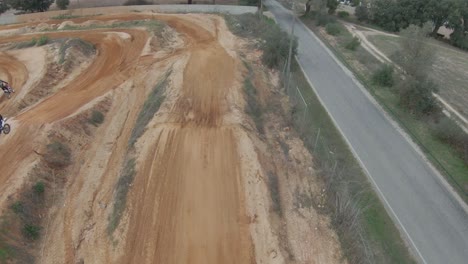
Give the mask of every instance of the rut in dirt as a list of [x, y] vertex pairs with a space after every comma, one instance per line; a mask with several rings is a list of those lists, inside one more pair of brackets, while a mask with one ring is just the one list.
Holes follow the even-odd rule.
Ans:
[[189, 48], [190, 57], [184, 71], [182, 93], [176, 101], [173, 111], [165, 121], [171, 125], [161, 125], [156, 129], [153, 144], [149, 153], [144, 159], [135, 180], [135, 193], [131, 200], [130, 220], [123, 263], [254, 263], [253, 249], [243, 202], [244, 198], [237, 141], [231, 128], [223, 125], [223, 118], [228, 112], [227, 93], [235, 83], [236, 62], [218, 42], [216, 38], [206, 38], [207, 31], [199, 27], [178, 24], [172, 27], [185, 33], [195, 41], [203, 35], [202, 41]]

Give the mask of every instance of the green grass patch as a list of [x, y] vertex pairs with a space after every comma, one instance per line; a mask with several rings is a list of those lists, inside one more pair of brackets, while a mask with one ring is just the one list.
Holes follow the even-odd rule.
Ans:
[[346, 43], [345, 46], [346, 49], [354, 51], [359, 47], [360, 43], [360, 41], [358, 37], [354, 37]]
[[99, 111], [95, 110], [93, 110], [91, 114], [91, 116], [88, 120], [89, 123], [97, 127], [98, 126], [104, 122], [104, 118], [105, 118], [103, 113]]
[[52, 167], [57, 168], [63, 168], [67, 166], [71, 163], [71, 149], [66, 145], [58, 141], [55, 141], [47, 145], [46, 153], [44, 156], [45, 161]]
[[282, 216], [282, 210], [280, 194], [279, 185], [279, 180], [277, 175], [273, 172], [269, 171], [267, 174], [268, 178], [267, 179], [268, 188], [270, 193], [270, 195], [272, 202], [272, 210], [280, 216]]
[[32, 47], [36, 45], [37, 43], [37, 39], [35, 38], [33, 38], [29, 41], [21, 42], [17, 43], [12, 46], [13, 49], [22, 49]]
[[[367, 243], [373, 255], [371, 259], [373, 263], [415, 263], [403, 241], [398, 230], [374, 191], [366, 176], [340, 133], [333, 123], [327, 112], [323, 107], [296, 63], [293, 64], [291, 89], [288, 93], [294, 102], [301, 100], [293, 88], [298, 87], [308, 105], [306, 109], [303, 104], [296, 103], [292, 110], [292, 119], [293, 125], [300, 135], [305, 145], [314, 155], [314, 159], [327, 185], [333, 195], [328, 195], [328, 206], [331, 210], [332, 223], [337, 233], [346, 257], [350, 263], [364, 263], [369, 262], [362, 247], [361, 243]], [[350, 201], [350, 206], [344, 207], [341, 211], [336, 208], [337, 196], [340, 201]], [[359, 223], [355, 227], [348, 224], [355, 220]], [[307, 118], [302, 118], [305, 110]]]
[[70, 19], [79, 18], [82, 16], [67, 14], [59, 14], [61, 15], [54, 16], [49, 19], [56, 20], [65, 20]]
[[33, 186], [33, 190], [35, 194], [40, 195], [44, 194], [45, 190], [45, 186], [44, 182], [40, 181], [38, 182]]
[[63, 41], [59, 49], [59, 59], [58, 63], [62, 65], [65, 61], [66, 57], [66, 51], [70, 48], [76, 48], [80, 50], [85, 56], [90, 56], [94, 54], [95, 54], [96, 50], [95, 46], [91, 43], [82, 39], [78, 38], [72, 38], [74, 39], [70, 39]]
[[133, 182], [134, 176], [136, 172], [135, 167], [135, 159], [133, 158], [128, 160], [124, 168], [121, 173], [117, 184], [113, 210], [110, 216], [108, 228], [108, 233], [112, 234], [118, 226], [120, 222], [122, 216], [125, 210], [128, 192], [131, 184]]
[[339, 35], [343, 30], [341, 25], [337, 23], [330, 23], [325, 26], [325, 28], [327, 33], [334, 36]]
[[22, 214], [24, 211], [24, 206], [22, 202], [20, 201], [16, 201], [18, 202], [13, 203], [11, 207], [11, 208], [15, 214]]
[[0, 248], [0, 261], [2, 261], [2, 263], [7, 260], [8, 256], [9, 255], [7, 250], [2, 248]]
[[49, 38], [47, 36], [43, 35], [44, 36], [41, 36], [37, 42], [37, 46], [42, 46], [48, 43], [49, 42]]
[[155, 115], [165, 98], [164, 94], [166, 87], [168, 83], [168, 77], [171, 73], [169, 71], [164, 78], [158, 83], [149, 95], [147, 100], [146, 100], [134, 126], [129, 142], [129, 146], [133, 147], [139, 137], [143, 134], [145, 130], [147, 125]]
[[83, 31], [96, 29], [117, 28], [145, 27], [148, 31], [155, 32], [162, 31], [165, 25], [163, 22], [156, 20], [133, 20], [131, 21], [127, 21], [117, 22], [110, 25], [105, 25], [97, 24], [86, 27], [77, 26], [73, 25], [69, 25], [65, 26], [62, 30], [83, 30]]
[[255, 86], [253, 84], [249, 76], [244, 81], [244, 90], [246, 97], [246, 101], [245, 112], [252, 118], [254, 122], [258, 132], [262, 134], [264, 133], [263, 113], [263, 108], [259, 102], [257, 96], [257, 90]]
[[23, 227], [23, 235], [27, 238], [31, 240], [36, 240], [39, 238], [40, 234], [41, 227], [36, 225], [29, 224], [25, 224]]

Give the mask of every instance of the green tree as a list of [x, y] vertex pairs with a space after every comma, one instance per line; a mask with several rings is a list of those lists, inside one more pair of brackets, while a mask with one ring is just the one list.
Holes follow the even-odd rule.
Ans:
[[355, 9], [355, 15], [359, 21], [367, 21], [369, 18], [369, 12], [368, 8], [367, 3], [366, 1], [362, 1], [360, 6], [359, 4]]
[[372, 3], [371, 10], [372, 22], [386, 30], [395, 32], [400, 29], [400, 23], [402, 19], [402, 14], [399, 9], [397, 2], [393, 0], [377, 0]]
[[59, 8], [63, 10], [67, 9], [68, 6], [70, 2], [69, 0], [56, 0], [56, 4]]
[[435, 36], [439, 29], [444, 23], [448, 22], [450, 16], [457, 14], [459, 10], [457, 5], [455, 1], [451, 0], [429, 0], [426, 5], [425, 10], [428, 19], [432, 21], [434, 25], [432, 33]]
[[400, 103], [413, 113], [418, 114], [428, 115], [438, 111], [438, 107], [432, 94], [437, 91], [437, 86], [431, 81], [429, 72], [435, 58], [435, 54], [433, 49], [428, 42], [427, 38], [433, 27], [431, 22], [427, 22], [421, 27], [415, 25], [411, 25], [407, 28], [401, 31], [400, 45], [400, 49], [396, 57], [396, 61], [402, 68], [406, 74], [404, 80], [399, 84]]
[[9, 8], [6, 1], [4, 0], [0, 0], [0, 14], [1, 14], [8, 10]]
[[328, 13], [330, 14], [334, 14], [339, 4], [339, 1], [337, 0], [327, 0], [326, 6], [328, 9]]
[[468, 0], [460, 0], [455, 2], [455, 6], [456, 6], [449, 16], [447, 26], [455, 31], [450, 35], [450, 40], [453, 45], [463, 49], [468, 49], [468, 34], [467, 36], [468, 28]]
[[407, 74], [413, 76], [419, 80], [425, 79], [435, 58], [435, 53], [433, 48], [428, 43], [428, 35], [432, 30], [432, 23], [428, 22], [421, 27], [415, 25], [411, 25], [400, 32], [401, 37], [399, 40], [400, 44], [400, 48], [396, 55], [396, 61], [403, 69]]
[[11, 8], [27, 12], [43, 12], [48, 10], [50, 6], [54, 1], [55, 0], [8, 0], [9, 4]]

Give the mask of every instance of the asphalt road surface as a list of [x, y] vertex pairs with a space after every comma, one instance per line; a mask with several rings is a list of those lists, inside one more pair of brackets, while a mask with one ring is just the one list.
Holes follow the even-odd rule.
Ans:
[[[323, 103], [345, 137], [373, 183], [387, 208], [410, 245], [415, 256], [422, 263], [468, 263], [468, 214], [436, 173], [424, 160], [411, 144], [372, 102], [366, 94], [356, 83], [351, 74], [340, 66], [330, 53], [304, 24], [296, 20], [295, 33], [299, 40], [298, 55], [299, 61]], [[281, 27], [290, 33], [292, 22], [292, 13], [273, 0], [266, 0], [265, 4], [273, 14]]]

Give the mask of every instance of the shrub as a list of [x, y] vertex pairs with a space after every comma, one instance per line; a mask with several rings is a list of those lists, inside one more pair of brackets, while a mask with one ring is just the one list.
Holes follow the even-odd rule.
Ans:
[[238, 1], [239, 5], [252, 6], [258, 6], [258, 0], [240, 0]]
[[350, 50], [355, 51], [360, 44], [360, 41], [358, 37], [353, 37], [345, 46], [345, 48]]
[[251, 116], [259, 133], [263, 134], [264, 132], [263, 116], [262, 115], [263, 110], [261, 105], [258, 101], [257, 94], [257, 90], [256, 88], [251, 81], [249, 77], [244, 80], [244, 91], [246, 95], [246, 99], [247, 103], [245, 107], [245, 112], [250, 116]]
[[338, 17], [343, 18], [347, 18], [351, 15], [346, 11], [340, 11], [337, 13]]
[[391, 87], [394, 85], [393, 72], [394, 70], [392, 66], [386, 64], [381, 67], [373, 74], [372, 79], [373, 83], [384, 87]]
[[[263, 38], [263, 42], [261, 48], [263, 52], [262, 57], [262, 61], [267, 67], [272, 68], [278, 67], [280, 64], [288, 58], [290, 42], [290, 39], [288, 34], [281, 30], [275, 25], [272, 27], [275, 29], [268, 30], [265, 34]], [[292, 56], [294, 56], [297, 52], [297, 40], [295, 37], [293, 41]]]
[[341, 30], [340, 25], [336, 23], [330, 23], [326, 25], [326, 32], [330, 35], [331, 35], [335, 36], [340, 34]]
[[56, 0], [56, 4], [58, 8], [59, 7], [62, 10], [68, 9], [67, 8], [70, 2], [70, 0]]
[[442, 141], [449, 144], [460, 153], [462, 158], [468, 163], [468, 134], [465, 133], [462, 128], [456, 124], [453, 120], [445, 116], [438, 122], [431, 124], [431, 128], [433, 131], [435, 136]]
[[94, 110], [93, 109], [91, 116], [88, 120], [88, 122], [95, 126], [97, 126], [103, 123], [104, 121], [104, 116], [100, 111]]
[[318, 13], [316, 16], [317, 20], [316, 21], [316, 25], [319, 26], [324, 26], [331, 23], [335, 23], [336, 21], [336, 19], [334, 17], [327, 14], [322, 13]]
[[23, 228], [23, 235], [27, 238], [33, 240], [35, 240], [39, 238], [41, 227], [35, 225], [29, 224], [25, 224]]
[[44, 36], [41, 36], [37, 42], [37, 46], [42, 46], [48, 43], [48, 39], [49, 40], [47, 36], [43, 35]]
[[39, 195], [43, 194], [45, 190], [45, 186], [44, 182], [40, 181], [36, 183], [33, 187], [34, 192]]
[[405, 107], [412, 113], [418, 115], [424, 115], [428, 116], [440, 112], [440, 109], [436, 102], [435, 98], [433, 97], [432, 93], [438, 91], [436, 84], [429, 80], [419, 80], [409, 76], [401, 83], [399, 88], [400, 96], [400, 103]]
[[149, 1], [141, 0], [128, 0], [122, 5], [126, 6], [137, 5], [150, 5], [151, 3], [147, 2]]
[[71, 161], [71, 151], [69, 147], [57, 141], [55, 141], [52, 143], [47, 145], [47, 152], [45, 156], [45, 158], [46, 162], [55, 167], [61, 168], [65, 167], [69, 165]]
[[18, 201], [13, 204], [12, 203], [11, 209], [12, 209], [14, 213], [19, 214], [23, 213], [24, 211], [24, 206], [22, 202], [20, 201]]
[[355, 15], [359, 21], [367, 21], [369, 18], [369, 14], [368, 10], [367, 5], [359, 5], [361, 6], [357, 6], [355, 10]]

